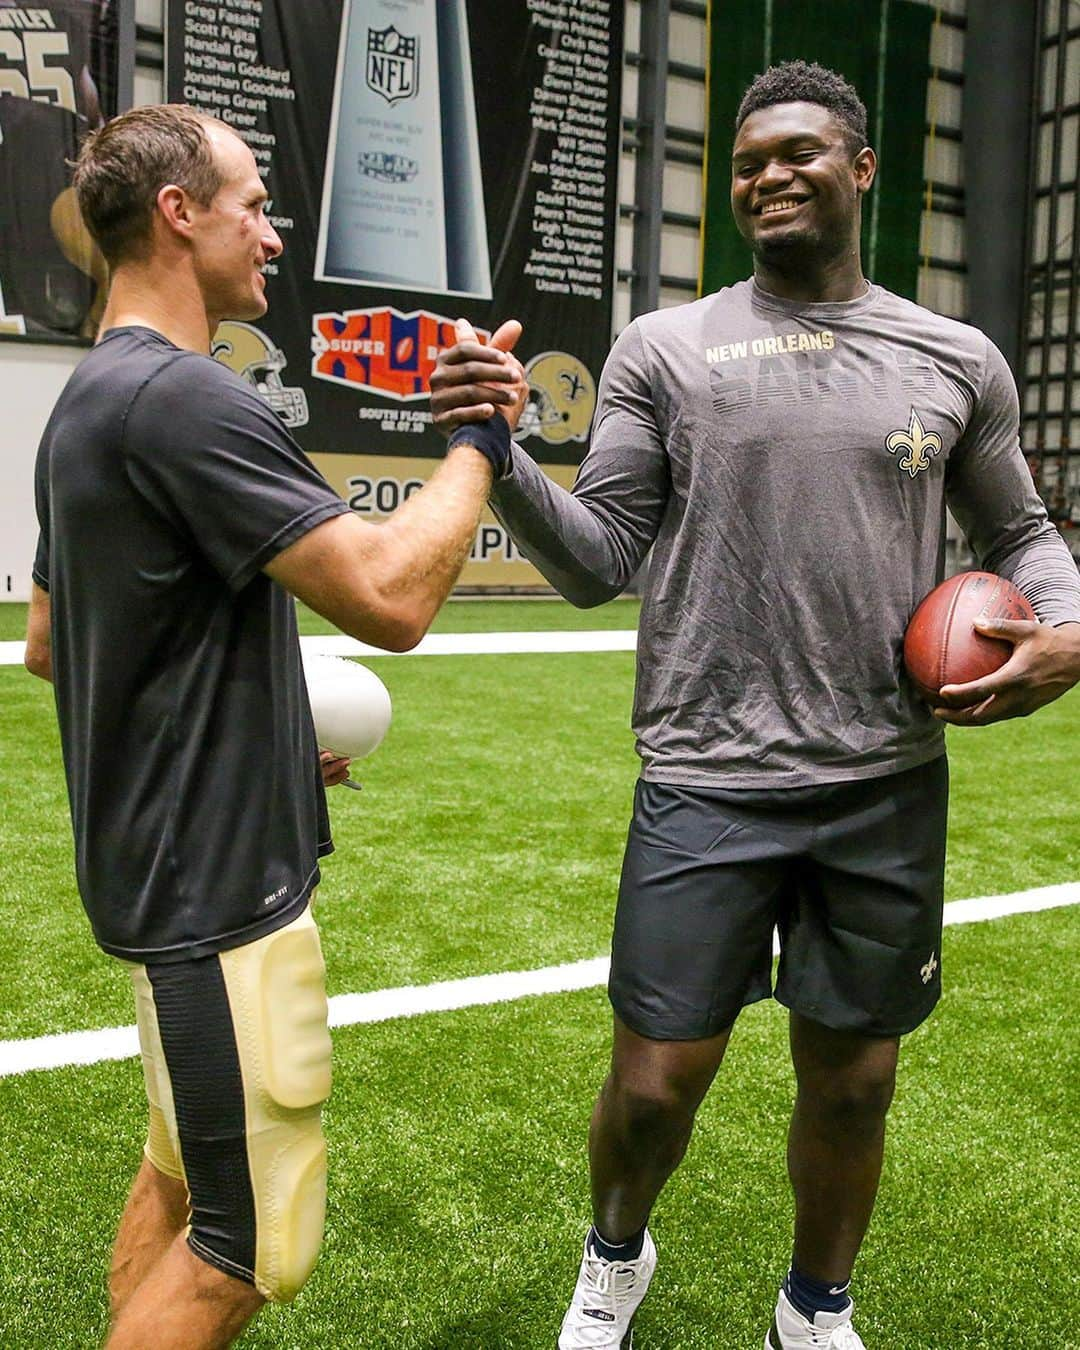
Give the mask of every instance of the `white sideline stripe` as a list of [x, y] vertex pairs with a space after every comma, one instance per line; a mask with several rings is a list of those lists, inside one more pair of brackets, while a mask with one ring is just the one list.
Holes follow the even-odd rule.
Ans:
[[609, 957], [598, 957], [563, 965], [527, 971], [515, 971], [370, 992], [340, 995], [331, 998], [329, 1021], [332, 1027], [374, 1023], [396, 1018], [513, 1001], [530, 996], [576, 991], [607, 984]]
[[944, 924], [951, 925], [992, 919], [1016, 913], [1028, 913], [1080, 903], [1080, 882], [1070, 882], [1001, 895], [975, 898], [951, 902], [945, 905]]
[[463, 634], [429, 634], [408, 653], [392, 653], [343, 635], [325, 635], [301, 637], [301, 649], [315, 654], [378, 657], [398, 655], [448, 655], [603, 652], [636, 650], [637, 630], [584, 630], [580, 631], [533, 631]]
[[[343, 635], [318, 635], [301, 637], [300, 641], [303, 651], [320, 655], [380, 657], [399, 655], [446, 655], [607, 652], [636, 650], [637, 630], [585, 630], [581, 631], [538, 631], [460, 634], [429, 634], [409, 653], [392, 653]], [[0, 666], [21, 665], [24, 659], [25, 643], [19, 640], [0, 642]]]
[[[600, 957], [529, 971], [512, 971], [429, 984], [334, 996], [329, 1001], [329, 1023], [333, 1027], [375, 1023], [400, 1018], [513, 1001], [526, 997], [581, 990], [606, 984], [610, 959]], [[0, 1041], [0, 1077], [32, 1071], [130, 1058], [139, 1054], [136, 1028], [129, 1026]], [[966, 899], [945, 904], [944, 923], [950, 925], [988, 920], [1018, 913], [1035, 912], [1080, 903], [1080, 881], [994, 896]]]

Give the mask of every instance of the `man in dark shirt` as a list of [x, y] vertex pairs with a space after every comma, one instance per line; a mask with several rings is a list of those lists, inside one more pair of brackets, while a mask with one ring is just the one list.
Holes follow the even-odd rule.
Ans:
[[[66, 385], [44, 433], [36, 471], [39, 534], [25, 663], [55, 686], [81, 895], [101, 947], [131, 964], [150, 1116], [146, 1154], [121, 1221], [110, 1278], [111, 1349], [226, 1346], [267, 1299], [290, 1300], [314, 1265], [322, 1235], [327, 1167], [319, 1112], [331, 1086], [324, 969], [310, 906], [319, 878], [318, 857], [332, 849], [318, 751], [300, 663], [293, 594], [357, 638], [395, 651], [415, 646], [452, 587], [469, 550], [493, 474], [509, 455], [509, 427], [462, 433], [427, 486], [378, 528], [350, 513], [255, 391], [208, 355], [221, 319], [256, 320], [266, 311], [263, 269], [283, 248], [265, 213], [267, 196], [250, 151], [226, 125], [179, 106], [136, 108], [87, 138], [73, 180], [82, 212], [113, 270], [100, 340]], [[347, 760], [322, 765], [328, 784], [347, 776]]]

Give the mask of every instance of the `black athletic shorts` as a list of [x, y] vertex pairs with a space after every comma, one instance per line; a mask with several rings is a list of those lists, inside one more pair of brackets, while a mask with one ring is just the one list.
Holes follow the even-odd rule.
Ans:
[[[943, 758], [887, 777], [769, 791], [703, 790], [639, 780], [624, 861], [615, 921], [609, 995], [615, 1012], [634, 1032], [655, 1040], [692, 1040], [713, 1036], [732, 1024], [741, 1007], [772, 994], [789, 1009], [826, 1026], [873, 1036], [893, 1036], [910, 1031], [926, 1018], [939, 998], [948, 772]], [[775, 991], [771, 982], [773, 931], [779, 931], [780, 959]]]

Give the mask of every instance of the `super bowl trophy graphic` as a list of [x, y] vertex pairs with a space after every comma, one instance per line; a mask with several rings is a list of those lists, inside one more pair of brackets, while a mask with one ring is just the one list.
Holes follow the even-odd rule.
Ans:
[[315, 279], [491, 298], [491, 280], [465, 0], [345, 0], [324, 184]]

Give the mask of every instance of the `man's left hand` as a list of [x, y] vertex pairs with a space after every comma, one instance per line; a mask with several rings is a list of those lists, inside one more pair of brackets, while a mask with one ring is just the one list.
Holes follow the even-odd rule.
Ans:
[[943, 707], [934, 708], [935, 717], [950, 724], [976, 726], [1028, 715], [1067, 692], [1080, 678], [1080, 623], [1051, 624], [1016, 620], [989, 620], [975, 623], [976, 630], [986, 636], [1013, 643], [1013, 652], [1007, 662], [991, 675], [968, 683], [943, 686], [940, 692]]
[[349, 758], [336, 756], [331, 750], [321, 749], [320, 754], [320, 764], [324, 786], [329, 787], [339, 785], [350, 777], [349, 768], [351, 762]]
[[457, 345], [440, 352], [429, 382], [434, 426], [448, 438], [460, 425], [487, 421], [497, 411], [503, 413], [513, 432], [529, 395], [523, 368], [511, 350], [521, 335], [521, 323], [510, 319], [500, 326], [485, 343], [466, 320], [458, 320], [455, 325]]

